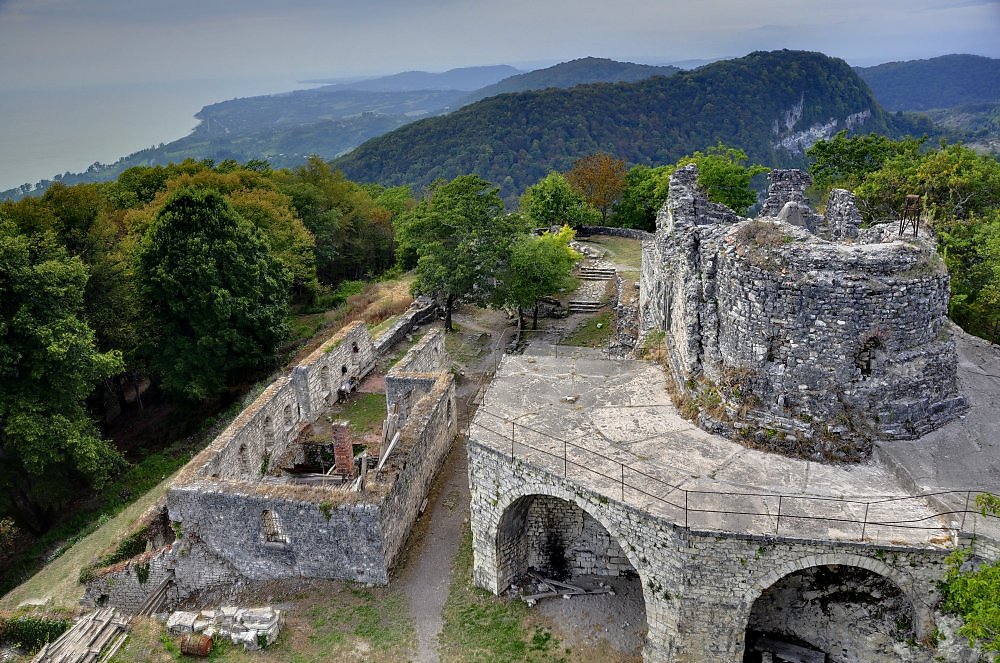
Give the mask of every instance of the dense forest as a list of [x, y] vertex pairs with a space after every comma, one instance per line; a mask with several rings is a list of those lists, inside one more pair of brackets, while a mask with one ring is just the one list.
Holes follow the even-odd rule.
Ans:
[[[865, 84], [846, 63], [817, 53], [778, 51], [718, 62], [693, 71], [626, 84], [595, 84], [564, 90], [548, 90], [492, 97], [444, 116], [419, 121], [368, 142], [335, 162], [349, 177], [391, 185], [424, 186], [439, 178], [447, 179], [469, 171], [501, 184], [503, 196], [509, 201], [550, 170], [568, 170], [574, 159], [598, 151], [607, 151], [636, 164], [669, 164], [687, 153], [721, 142], [739, 146], [754, 160], [775, 165], [804, 163], [804, 157], [794, 138], [799, 133], [824, 124], [830, 131], [845, 128], [896, 135], [931, 131], [930, 122], [914, 125], [909, 119], [884, 113]], [[788, 149], [778, 144], [789, 137]]]
[[[126, 467], [128, 448], [107, 443], [105, 433], [116, 428], [128, 435], [138, 420], [153, 426], [132, 443], [140, 445], [139, 459], [154, 452], [170, 428], [184, 434], [186, 420], [195, 421], [229, 403], [251, 383], [271, 371], [289, 350], [291, 314], [332, 308], [361, 287], [343, 285], [374, 278], [395, 264], [394, 220], [415, 205], [407, 189], [354, 184], [316, 158], [293, 170], [273, 170], [264, 162], [184, 162], [170, 166], [130, 168], [112, 183], [52, 186], [41, 196], [0, 204], [0, 515], [0, 568], [12, 549], [43, 536], [74, 510], [66, 507], [113, 482]], [[126, 499], [128, 489], [102, 499], [110, 505]], [[122, 428], [128, 414], [138, 418]]]
[[634, 82], [657, 76], [669, 76], [679, 71], [678, 67], [645, 65], [602, 58], [587, 57], [558, 64], [550, 67], [508, 77], [492, 85], [482, 87], [461, 100], [462, 105], [500, 94], [521, 92], [551, 88], [571, 88], [579, 85], [596, 83]]
[[855, 70], [869, 86], [880, 103], [889, 111], [918, 111], [947, 108], [985, 102], [1000, 103], [1000, 60], [979, 56], [954, 54], [923, 60], [887, 63]]

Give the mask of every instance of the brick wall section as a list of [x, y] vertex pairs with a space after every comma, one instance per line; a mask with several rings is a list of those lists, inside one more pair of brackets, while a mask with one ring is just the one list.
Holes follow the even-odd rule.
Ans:
[[356, 475], [354, 462], [353, 441], [349, 431], [349, 426], [348, 422], [335, 422], [333, 425], [333, 439], [334, 461], [337, 473], [342, 476], [352, 478]]
[[838, 565], [866, 569], [887, 578], [905, 594], [915, 613], [915, 631], [919, 639], [933, 632], [932, 606], [937, 601], [936, 582], [941, 578], [946, 550], [905, 548], [854, 543], [767, 537], [692, 531], [525, 464], [470, 440], [470, 478], [475, 584], [497, 593], [506, 589], [516, 574], [526, 569], [539, 534], [530, 504], [539, 499], [541, 505], [572, 503], [557, 509], [545, 507], [550, 517], [561, 514], [571, 521], [555, 526], [565, 531], [581, 522], [574, 506], [586, 512], [618, 548], [630, 567], [638, 573], [643, 587], [648, 634], [644, 652], [645, 662], [734, 663], [742, 662], [745, 630], [754, 602], [766, 588], [788, 575], [813, 566]]
[[[722, 397], [723, 416], [700, 421], [705, 426], [728, 434], [745, 425], [788, 433], [790, 452], [853, 461], [868, 454], [873, 438], [912, 439], [944, 424], [965, 410], [968, 402], [957, 391], [955, 346], [945, 327], [949, 289], [947, 272], [928, 237], [898, 241], [887, 232], [865, 232], [862, 240], [827, 241], [804, 228], [773, 219], [751, 221], [707, 200], [696, 185], [697, 169], [690, 165], [671, 176], [670, 196], [658, 216], [656, 237], [643, 243], [640, 296], [640, 337], [663, 331], [671, 370], [676, 386], [694, 398], [709, 390]], [[835, 202], [839, 217], [848, 216], [851, 199], [840, 196]], [[780, 208], [779, 191], [773, 188], [768, 208]]]

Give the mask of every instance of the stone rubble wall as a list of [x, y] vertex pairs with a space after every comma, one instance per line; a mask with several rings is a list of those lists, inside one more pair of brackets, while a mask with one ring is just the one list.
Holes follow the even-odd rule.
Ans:
[[[474, 559], [473, 578], [477, 585], [495, 593], [504, 592], [517, 575], [526, 570], [533, 538], [538, 539], [530, 506], [533, 500], [568, 502], [589, 514], [617, 546], [642, 583], [648, 632], [644, 653], [645, 663], [737, 663], [742, 662], [745, 632], [755, 602], [767, 588], [788, 575], [813, 567], [833, 565], [865, 569], [886, 578], [904, 594], [914, 613], [913, 630], [918, 641], [934, 632], [933, 605], [937, 602], [937, 583], [942, 577], [946, 549], [921, 549], [838, 541], [799, 539], [694, 531], [617, 501], [613, 491], [603, 494], [531, 466], [469, 439], [469, 470]], [[575, 508], [567, 507], [560, 511], [573, 523], [555, 526], [565, 530], [579, 522]], [[934, 656], [919, 650], [912, 660], [929, 661]], [[849, 620], [842, 628], [854, 628]]]
[[595, 235], [620, 237], [642, 241], [648, 240], [653, 238], [653, 234], [643, 230], [637, 229], [617, 227], [599, 226], [582, 226], [577, 229], [578, 237], [583, 238]]
[[385, 390], [388, 414], [397, 413], [399, 425], [403, 425], [416, 403], [432, 389], [441, 372], [448, 369], [449, 360], [444, 345], [444, 331], [439, 329], [434, 329], [425, 334], [388, 372], [385, 378]]
[[457, 434], [458, 418], [455, 396], [455, 379], [451, 374], [441, 372], [425, 397], [419, 400], [410, 412], [402, 429], [399, 441], [388, 458], [383, 470], [384, 480], [391, 483], [391, 488], [381, 503], [378, 516], [382, 540], [381, 554], [387, 569], [394, 565], [405, 543], [410, 529], [420, 513], [426, 496]]
[[[202, 589], [241, 582], [303, 576], [385, 584], [432, 481], [457, 432], [457, 416], [454, 399], [454, 379], [445, 371], [450, 362], [444, 350], [442, 332], [431, 331], [411, 351], [387, 383], [415, 392], [399, 440], [378, 480], [371, 463], [365, 491], [354, 493], [347, 486], [297, 485], [265, 471], [271, 458], [279, 458], [308, 423], [318, 417], [345, 377], [362, 377], [374, 367], [378, 352], [365, 324], [357, 321], [345, 327], [286, 376], [275, 381], [210, 444], [183, 469], [166, 495], [168, 518], [184, 537], [172, 546], [101, 571], [88, 586], [88, 595], [132, 612], [162, 579], [172, 573], [174, 582], [167, 602], [174, 604]], [[435, 308], [417, 304], [387, 335], [403, 335]], [[149, 581], [139, 584], [133, 566], [149, 564]]]
[[434, 300], [424, 295], [416, 299], [407, 311], [400, 316], [389, 329], [379, 336], [374, 345], [376, 355], [381, 356], [389, 349], [401, 341], [416, 327], [433, 319], [437, 312], [438, 307]]
[[176, 482], [182, 484], [195, 479], [240, 480], [257, 480], [265, 473], [271, 459], [279, 459], [296, 438], [304, 425], [317, 416], [324, 403], [331, 402], [339, 385], [348, 376], [365, 376], [375, 365], [374, 345], [365, 323], [352, 322], [311, 354], [288, 375], [279, 378], [265, 389], [216, 439], [185, 466]]
[[[339, 488], [313, 489], [318, 498], [327, 492], [328, 500], [305, 500], [293, 495], [283, 495], [282, 486], [241, 484], [234, 482], [215, 482], [172, 487], [169, 497], [170, 517], [198, 537], [207, 550], [233, 567], [240, 576], [253, 580], [262, 580], [302, 576], [385, 584], [388, 578], [387, 564], [381, 553], [383, 546], [379, 515], [380, 504], [361, 501], [363, 497]], [[268, 539], [265, 526], [265, 511], [278, 527], [282, 540]]]
[[[957, 354], [946, 327], [949, 277], [931, 239], [887, 239], [888, 230], [866, 231], [855, 242], [857, 215], [850, 193], [836, 190], [831, 196], [829, 219], [808, 220], [798, 226], [773, 218], [743, 219], [707, 200], [697, 187], [694, 165], [673, 173], [669, 197], [658, 215], [655, 239], [643, 243], [640, 296], [640, 340], [659, 333], [664, 341], [674, 382], [688, 397], [720, 402], [716, 412], [702, 415], [702, 426], [735, 436], [740, 430], [779, 431], [786, 437], [772, 450], [832, 460], [857, 460], [868, 455], [873, 438], [913, 439], [944, 424], [968, 408], [957, 387]], [[803, 192], [809, 177], [796, 171], [774, 171], [764, 213], [789, 209], [786, 204], [807, 205]], [[879, 236], [882, 243], [862, 243], [865, 238]], [[836, 241], [825, 240], [815, 233], [827, 234]]]

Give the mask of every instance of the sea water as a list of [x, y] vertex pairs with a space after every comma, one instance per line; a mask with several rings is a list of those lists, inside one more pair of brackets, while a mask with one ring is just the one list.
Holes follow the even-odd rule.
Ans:
[[184, 137], [198, 124], [194, 115], [205, 105], [234, 98], [276, 93], [316, 86], [298, 83], [290, 76], [286, 78], [247, 78], [146, 82], [123, 85], [106, 85], [53, 89], [5, 89], [0, 92], [0, 191], [68, 172], [83, 172], [94, 162], [111, 163], [130, 153]]

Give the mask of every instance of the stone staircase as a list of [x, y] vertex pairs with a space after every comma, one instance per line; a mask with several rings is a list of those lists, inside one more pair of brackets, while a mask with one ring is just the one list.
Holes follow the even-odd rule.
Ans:
[[604, 300], [607, 282], [616, 277], [615, 269], [606, 263], [588, 260], [578, 268], [576, 275], [581, 281], [580, 286], [575, 294], [575, 298], [567, 302], [569, 313], [594, 313], [601, 309], [605, 304]]
[[578, 273], [578, 279], [590, 281], [606, 281], [614, 278], [616, 273], [614, 269], [609, 267], [595, 266], [581, 266]]

